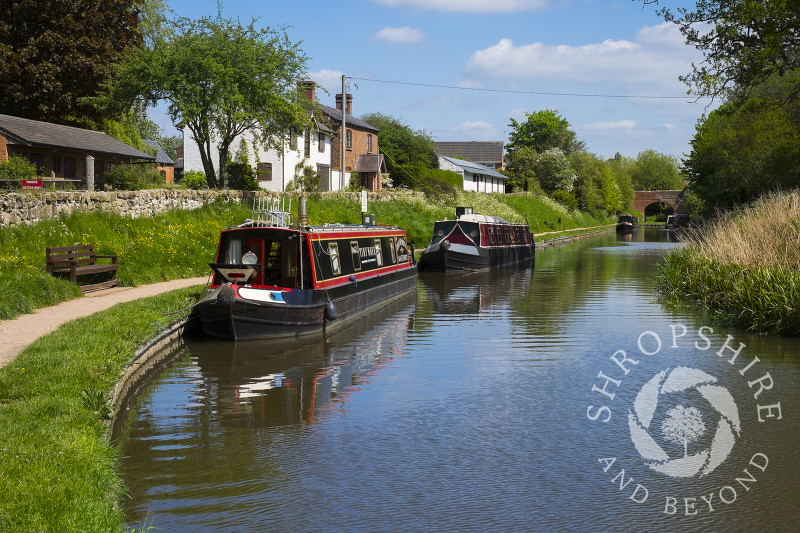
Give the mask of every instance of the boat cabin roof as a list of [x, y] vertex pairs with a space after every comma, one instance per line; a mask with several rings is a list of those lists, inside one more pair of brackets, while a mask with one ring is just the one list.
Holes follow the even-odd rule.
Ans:
[[485, 215], [473, 214], [462, 214], [458, 219], [459, 221], [470, 222], [486, 223], [499, 224], [508, 224], [510, 223], [501, 217]]

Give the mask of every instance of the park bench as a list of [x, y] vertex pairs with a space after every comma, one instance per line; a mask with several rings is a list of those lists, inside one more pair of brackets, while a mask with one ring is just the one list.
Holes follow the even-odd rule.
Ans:
[[[117, 270], [119, 266], [117, 262], [117, 255], [96, 255], [93, 245], [74, 245], [72, 246], [46, 248], [46, 270], [54, 276], [59, 277], [69, 277], [70, 281], [77, 284], [77, 277], [105, 272], [113, 272], [110, 280], [81, 285], [81, 291], [86, 292], [92, 290], [116, 286], [118, 284], [117, 277]], [[96, 259], [111, 259], [111, 263], [97, 263]]]

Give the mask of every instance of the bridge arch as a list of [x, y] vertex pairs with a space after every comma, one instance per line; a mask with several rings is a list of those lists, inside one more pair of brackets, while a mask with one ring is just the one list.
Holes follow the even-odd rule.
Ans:
[[653, 203], [657, 203], [662, 202], [672, 206], [676, 213], [681, 212], [680, 205], [683, 198], [683, 190], [657, 190], [655, 191], [635, 191], [634, 205], [634, 209], [644, 215], [646, 207]]

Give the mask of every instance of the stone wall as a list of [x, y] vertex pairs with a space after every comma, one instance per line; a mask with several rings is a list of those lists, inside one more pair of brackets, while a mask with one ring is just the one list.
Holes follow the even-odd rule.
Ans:
[[15, 193], [0, 195], [0, 226], [12, 226], [22, 224], [32, 224], [44, 219], [55, 218], [62, 214], [68, 214], [77, 210], [100, 210], [133, 217], [150, 216], [171, 209], [194, 209], [221, 197], [227, 201], [250, 202], [252, 193], [232, 190], [202, 190], [198, 191], [175, 189], [159, 190], [104, 192], [88, 192], [84, 191], [66, 192], [41, 192]]

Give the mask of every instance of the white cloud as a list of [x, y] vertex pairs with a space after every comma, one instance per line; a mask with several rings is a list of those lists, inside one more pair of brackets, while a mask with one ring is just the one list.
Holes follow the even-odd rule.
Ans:
[[480, 131], [492, 131], [496, 128], [492, 124], [484, 121], [466, 121], [452, 128], [453, 131], [467, 131], [471, 132]]
[[489, 13], [510, 13], [543, 9], [547, 6], [547, 0], [373, 0], [376, 4], [392, 7], [421, 9], [426, 10], [448, 12]]
[[321, 70], [308, 73], [308, 79], [315, 81], [320, 86], [328, 90], [337, 90], [341, 93], [341, 78], [343, 73], [344, 72], [326, 69]]
[[400, 44], [413, 44], [422, 41], [425, 36], [421, 30], [412, 28], [408, 26], [397, 28], [387, 26], [382, 29], [373, 35], [374, 39], [391, 43]]
[[[602, 83], [609, 82], [635, 85], [645, 83], [678, 86], [677, 77], [689, 71], [691, 62], [699, 57], [695, 49], [685, 45], [678, 29], [672, 24], [664, 23], [656, 26], [642, 28], [637, 34], [634, 41], [608, 39], [604, 41], [580, 46], [560, 45], [548, 45], [540, 42], [515, 46], [511, 39], [502, 39], [496, 44], [485, 49], [474, 52], [466, 64], [465, 71], [471, 77], [494, 78], [517, 81]], [[653, 90], [643, 86], [642, 91]]]
[[635, 128], [637, 123], [633, 120], [620, 120], [615, 122], [596, 122], [584, 125], [577, 129], [581, 131], [594, 131], [617, 130], [630, 130]]

